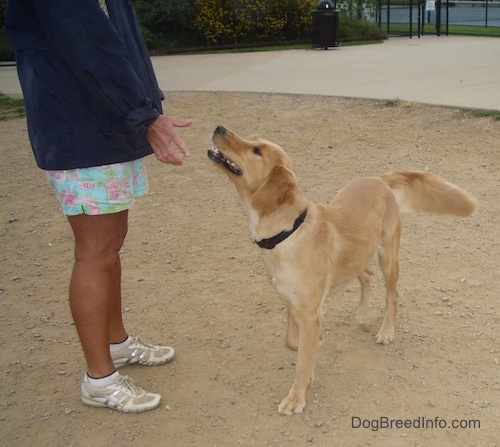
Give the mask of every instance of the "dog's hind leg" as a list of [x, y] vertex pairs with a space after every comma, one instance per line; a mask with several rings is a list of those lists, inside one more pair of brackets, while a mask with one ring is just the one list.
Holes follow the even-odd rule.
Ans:
[[397, 313], [398, 295], [397, 285], [399, 274], [399, 250], [401, 229], [401, 225], [399, 215], [399, 210], [395, 210], [390, 207], [384, 218], [384, 228], [380, 243], [378, 248], [379, 262], [383, 272], [386, 288], [386, 305], [382, 324], [376, 337], [376, 343], [386, 344], [394, 339], [396, 314]]
[[357, 277], [361, 285], [361, 296], [358, 308], [356, 315], [356, 320], [358, 324], [363, 324], [367, 322], [371, 295], [371, 280], [372, 272], [367, 268]]

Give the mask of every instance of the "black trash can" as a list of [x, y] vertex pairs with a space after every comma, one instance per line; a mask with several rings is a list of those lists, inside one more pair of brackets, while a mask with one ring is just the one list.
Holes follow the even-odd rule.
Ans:
[[327, 49], [330, 47], [336, 47], [340, 46], [339, 16], [340, 12], [335, 6], [333, 2], [329, 0], [321, 0], [317, 5], [316, 9], [312, 11], [313, 25], [313, 46], [317, 48], [322, 48]]

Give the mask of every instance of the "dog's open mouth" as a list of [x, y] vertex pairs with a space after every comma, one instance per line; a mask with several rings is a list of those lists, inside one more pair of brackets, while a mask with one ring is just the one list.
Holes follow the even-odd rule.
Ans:
[[223, 154], [218, 148], [214, 146], [208, 149], [207, 153], [209, 158], [216, 163], [225, 167], [227, 170], [236, 175], [242, 175], [242, 171], [238, 165]]

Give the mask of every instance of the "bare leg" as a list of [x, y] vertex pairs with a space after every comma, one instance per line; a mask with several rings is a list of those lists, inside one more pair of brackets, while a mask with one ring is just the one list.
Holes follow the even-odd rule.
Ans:
[[109, 351], [109, 344], [123, 341], [128, 335], [122, 321], [121, 296], [121, 266], [119, 252], [123, 244], [128, 229], [128, 210], [114, 214], [92, 216], [88, 215], [68, 216], [68, 220], [73, 230], [75, 238], [75, 262], [70, 284], [70, 307], [87, 363], [87, 371], [90, 376], [96, 378], [107, 376], [115, 370]]

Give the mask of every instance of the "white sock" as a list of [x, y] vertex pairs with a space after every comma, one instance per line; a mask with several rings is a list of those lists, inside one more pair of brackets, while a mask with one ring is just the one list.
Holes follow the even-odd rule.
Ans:
[[131, 342], [131, 338], [129, 335], [123, 342], [115, 344], [110, 344], [110, 352], [113, 353], [117, 352], [129, 346]]
[[96, 379], [89, 377], [87, 373], [84, 377], [84, 381], [85, 381], [94, 387], [105, 387], [109, 385], [115, 381], [119, 376], [119, 375], [118, 371], [116, 371], [111, 374], [105, 377]]

